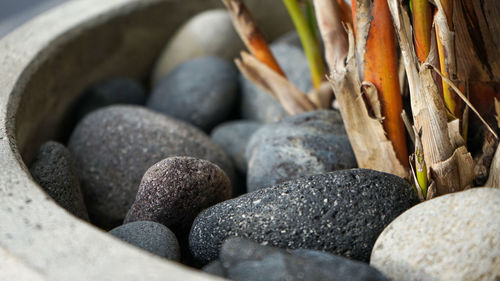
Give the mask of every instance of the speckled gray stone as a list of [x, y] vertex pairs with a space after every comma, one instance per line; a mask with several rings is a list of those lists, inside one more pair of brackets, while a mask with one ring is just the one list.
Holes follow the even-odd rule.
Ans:
[[247, 161], [245, 155], [246, 147], [253, 133], [263, 125], [258, 122], [246, 120], [237, 120], [239, 121], [234, 121], [223, 123], [212, 130], [211, 137], [213, 141], [221, 146], [227, 154], [232, 159], [234, 164], [238, 171], [244, 174], [247, 172]]
[[164, 225], [150, 221], [138, 221], [136, 222], [128, 223], [112, 229], [109, 233], [118, 238], [133, 245], [141, 248], [152, 253], [171, 260], [180, 261], [180, 246], [174, 233]]
[[102, 227], [109, 229], [120, 224], [133, 203], [142, 177], [146, 170], [155, 163], [165, 158], [173, 156], [190, 156], [208, 160], [216, 164], [223, 169], [230, 178], [234, 178], [234, 173], [231, 161], [220, 147], [211, 141], [209, 137], [195, 127], [180, 121], [138, 106], [111, 106], [93, 112], [85, 117], [75, 129], [70, 139], [69, 148], [75, 157], [82, 182], [82, 189], [92, 221]]
[[206, 265], [202, 268], [203, 271], [211, 274], [214, 275], [222, 277], [226, 277], [225, 269], [223, 268], [222, 263], [218, 260], [216, 260]]
[[[244, 118], [254, 120], [265, 123], [274, 122], [279, 120], [288, 115], [277, 100], [271, 97], [269, 93], [257, 86], [240, 74], [241, 94], [241, 113]], [[312, 89], [311, 77], [308, 62], [302, 50], [288, 44], [281, 43], [271, 45], [272, 52], [290, 81], [300, 90], [306, 93]]]
[[207, 263], [217, 258], [220, 246], [227, 237], [236, 236], [245, 237], [263, 244], [292, 249], [303, 248], [320, 250], [362, 261], [368, 261], [372, 247], [379, 233], [397, 216], [418, 202], [417, 197], [410, 185], [403, 179], [393, 175], [366, 169], [351, 169], [322, 174], [307, 176], [271, 187], [258, 190], [218, 204], [202, 212], [193, 223], [189, 239], [190, 249], [194, 256], [202, 262]]
[[237, 97], [238, 91], [238, 73], [235, 67], [227, 61], [213, 56], [206, 56], [190, 60], [180, 65], [164, 77], [160, 81], [155, 87], [147, 102], [147, 106], [152, 109], [197, 126], [205, 131], [209, 131], [215, 126], [228, 118], [233, 111]]
[[63, 145], [57, 142], [50, 141], [43, 144], [39, 149], [35, 159], [30, 167], [31, 174], [34, 179], [59, 205], [71, 213], [80, 218], [85, 220], [89, 220], [87, 210], [83, 198], [78, 177], [76, 171], [75, 164], [72, 156], [68, 149]]
[[238, 238], [231, 238], [224, 241], [220, 255], [221, 265], [223, 270], [222, 273], [226, 272], [226, 277], [232, 280], [241, 281], [258, 281], [262, 280], [273, 281], [278, 281], [285, 280], [290, 281], [311, 280], [320, 281], [324, 280], [333, 281], [342, 281], [346, 280], [355, 281], [387, 281], [387, 279], [377, 270], [364, 263], [333, 255], [324, 252], [301, 249], [289, 251], [268, 246], [264, 246], [246, 239]]
[[75, 110], [76, 120], [80, 120], [87, 114], [99, 108], [116, 104], [124, 104], [143, 105], [146, 101], [145, 91], [142, 85], [132, 78], [124, 77], [117, 77], [115, 78], [107, 79], [89, 88], [80, 99]]
[[376, 241], [371, 257], [371, 264], [392, 280], [411, 281], [415, 280], [428, 281], [439, 281], [452, 280], [456, 281], [477, 280], [500, 280], [500, 189], [486, 188], [474, 188], [466, 191], [441, 196], [413, 207], [394, 220], [382, 233]]
[[287, 117], [276, 123], [267, 124], [253, 134], [247, 146], [246, 157], [248, 162], [247, 183], [247, 190], [252, 191], [272, 185], [301, 176], [329, 172], [336, 170], [357, 167], [356, 160], [343, 126], [342, 120], [339, 112], [331, 110], [323, 110], [321, 111], [307, 112], [293, 116]]
[[181, 236], [188, 233], [193, 221], [200, 211], [222, 201], [231, 198], [232, 185], [229, 179], [221, 168], [208, 161], [190, 157], [170, 157], [157, 163], [147, 170], [143, 177], [135, 200], [125, 219], [126, 222], [146, 220], [155, 221], [168, 227], [177, 234]]

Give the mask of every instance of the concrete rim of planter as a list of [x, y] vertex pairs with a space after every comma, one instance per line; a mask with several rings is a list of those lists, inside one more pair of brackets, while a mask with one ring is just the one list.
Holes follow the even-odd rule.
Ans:
[[[41, 142], [58, 135], [69, 106], [76, 100], [77, 94], [87, 85], [115, 72], [142, 78], [154, 60], [153, 52], [159, 52], [162, 46], [159, 42], [171, 35], [175, 27], [165, 27], [168, 31], [154, 27], [163, 21], [153, 19], [162, 12], [183, 7], [168, 20], [176, 26], [182, 20], [200, 10], [218, 5], [218, 0], [167, 1], [155, 0], [82, 0], [66, 3], [35, 18], [0, 40], [0, 280], [219, 280], [218, 278], [154, 256], [123, 243], [91, 225], [77, 219], [55, 204], [32, 179], [25, 164]], [[139, 36], [145, 50], [137, 43], [126, 41]], [[276, 9], [269, 9], [269, 18], [276, 13]], [[88, 55], [89, 45], [96, 53]], [[109, 30], [118, 32], [117, 38], [107, 38], [116, 35]], [[86, 72], [80, 79], [73, 77]], [[268, 2], [264, 0], [256, 0], [251, 2]], [[74, 52], [65, 52], [69, 48]], [[89, 38], [88, 33], [96, 38]]]

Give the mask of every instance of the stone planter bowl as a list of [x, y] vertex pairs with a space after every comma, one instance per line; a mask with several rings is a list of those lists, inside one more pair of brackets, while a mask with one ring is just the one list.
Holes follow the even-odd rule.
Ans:
[[[43, 14], [15, 30], [0, 41], [0, 280], [184, 280], [219, 280], [217, 278], [176, 263], [159, 258], [122, 242], [91, 225], [78, 219], [56, 205], [31, 178], [27, 166], [41, 143], [50, 139], [63, 139], [68, 130], [67, 116], [78, 96], [86, 86], [107, 77], [115, 75], [126, 75], [146, 81], [155, 60], [166, 41], [184, 21], [199, 11], [222, 6], [219, 0], [77, 0], [65, 4]], [[249, 8], [255, 11], [259, 6], [263, 7], [256, 16], [262, 28], [270, 38], [275, 37], [291, 27], [281, 1], [257, 0], [246, 0]]]

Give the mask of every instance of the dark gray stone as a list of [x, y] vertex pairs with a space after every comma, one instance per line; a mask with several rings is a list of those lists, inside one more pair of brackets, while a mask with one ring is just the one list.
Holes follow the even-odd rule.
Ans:
[[258, 122], [246, 120], [237, 120], [239, 121], [234, 121], [223, 123], [216, 127], [211, 133], [211, 137], [214, 142], [220, 145], [233, 161], [234, 164], [238, 171], [244, 174], [247, 172], [247, 161], [245, 155], [246, 147], [253, 133], [263, 125]]
[[336, 111], [330, 110], [324, 110], [303, 113], [285, 118], [276, 123], [267, 124], [253, 134], [247, 146], [246, 157], [248, 162], [247, 185], [248, 192], [269, 186], [301, 176], [329, 172], [336, 170], [357, 167], [357, 163], [348, 138], [345, 132], [340, 114]]
[[[288, 115], [276, 99], [271, 97], [268, 92], [258, 87], [252, 82], [240, 74], [241, 96], [241, 113], [244, 118], [259, 121], [265, 123], [274, 122], [279, 120]], [[300, 90], [306, 93], [312, 89], [311, 77], [308, 62], [302, 50], [288, 44], [280, 43], [271, 46], [272, 52], [290, 81]]]
[[324, 252], [301, 249], [289, 251], [277, 248], [261, 245], [246, 239], [238, 238], [231, 238], [224, 241], [220, 255], [222, 273], [226, 272], [225, 277], [237, 281], [258, 281], [262, 280], [273, 281], [279, 281], [283, 280], [292, 281], [307, 280], [324, 281], [342, 281], [346, 280], [355, 281], [387, 281], [387, 279], [376, 269], [366, 264], [330, 254]]
[[125, 223], [135, 221], [155, 221], [168, 227], [178, 235], [182, 236], [188, 233], [193, 221], [200, 211], [220, 202], [231, 198], [232, 187], [229, 179], [221, 168], [208, 161], [190, 157], [170, 157], [157, 163], [147, 170], [143, 177], [134, 202], [125, 219]]
[[206, 265], [202, 268], [203, 271], [210, 274], [222, 277], [227, 277], [226, 274], [225, 270], [222, 265], [222, 263], [218, 260], [216, 260]]
[[138, 106], [125, 106], [121, 105], [107, 107], [93, 112], [86, 116], [75, 129], [69, 141], [69, 147], [75, 158], [82, 182], [82, 189], [92, 221], [99, 226], [108, 229], [120, 225], [127, 212], [133, 203], [142, 177], [148, 168], [160, 160], [173, 156], [190, 156], [208, 160], [216, 164], [223, 169], [230, 178], [234, 179], [234, 173], [231, 161], [220, 147], [214, 143], [203, 132], [188, 124]]
[[410, 185], [403, 179], [393, 175], [367, 169], [351, 169], [322, 174], [307, 176], [267, 188], [261, 189], [221, 203], [203, 211], [194, 221], [189, 238], [190, 250], [197, 259], [205, 264], [217, 258], [222, 241], [231, 236], [241, 236], [261, 243], [283, 248], [294, 249], [303, 248], [324, 251], [365, 262], [369, 260], [371, 250], [377, 237], [394, 218], [418, 202], [418, 198]]
[[179, 261], [180, 259], [180, 249], [178, 241], [174, 233], [164, 225], [150, 221], [136, 221], [138, 222], [133, 222], [122, 225], [111, 230], [109, 233], [122, 240], [159, 256], [172, 260]]
[[81, 120], [84, 116], [93, 111], [106, 106], [117, 104], [122, 104], [143, 105], [146, 100], [145, 91], [142, 86], [134, 79], [126, 77], [119, 77], [106, 80], [91, 87], [84, 93], [77, 105], [76, 114], [77, 120]]
[[148, 100], [146, 105], [150, 108], [192, 124], [206, 131], [210, 131], [213, 127], [227, 119], [232, 112], [237, 98], [238, 86], [238, 73], [235, 67], [225, 60], [216, 57], [208, 56], [193, 59], [182, 64], [160, 80]]
[[89, 219], [86, 207], [83, 198], [78, 177], [76, 171], [74, 160], [69, 150], [63, 145], [54, 141], [50, 141], [43, 144], [39, 149], [34, 161], [31, 165], [30, 170], [32, 176], [37, 183], [62, 207], [71, 213], [80, 218], [88, 221]]

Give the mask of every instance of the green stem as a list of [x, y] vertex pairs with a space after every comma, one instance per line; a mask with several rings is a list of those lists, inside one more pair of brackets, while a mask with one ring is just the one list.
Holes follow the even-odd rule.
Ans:
[[316, 90], [320, 86], [326, 74], [326, 70], [324, 66], [320, 45], [317, 39], [314, 35], [315, 34], [302, 13], [298, 0], [282, 0], [287, 8], [297, 30], [307, 58], [309, 62], [313, 84]]

